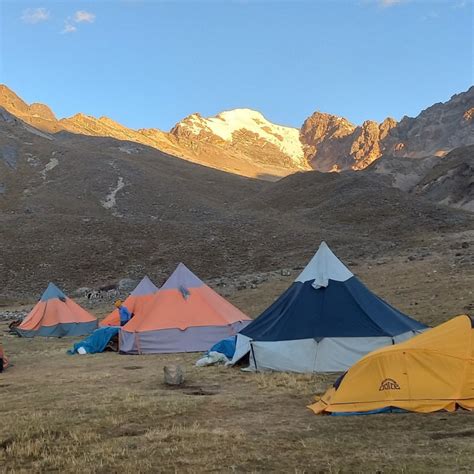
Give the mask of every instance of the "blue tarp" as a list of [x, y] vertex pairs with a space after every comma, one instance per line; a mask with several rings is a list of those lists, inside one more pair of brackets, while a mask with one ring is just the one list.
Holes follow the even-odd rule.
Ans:
[[232, 336], [222, 340], [218, 342], [213, 346], [211, 348], [208, 352], [218, 352], [224, 354], [228, 359], [232, 359], [234, 355], [236, 348], [236, 336]]
[[82, 341], [78, 343], [74, 344], [73, 348], [67, 351], [70, 354], [75, 354], [80, 347], [84, 348], [86, 352], [91, 354], [96, 353], [103, 352], [105, 348], [109, 342], [111, 338], [118, 334], [120, 327], [116, 326], [108, 326], [96, 329], [92, 334]]
[[371, 410], [363, 412], [333, 412], [332, 411], [331, 416], [352, 416], [371, 415], [375, 414], [398, 413], [408, 413], [408, 411], [406, 410], [394, 407], [385, 407], [379, 409]]
[[354, 276], [344, 282], [329, 280], [328, 286], [316, 289], [312, 285], [314, 280], [303, 282], [295, 281], [286, 292], [265, 311], [245, 328], [239, 332], [255, 341], [280, 341], [312, 338], [316, 339], [330, 337], [392, 337], [410, 331], [424, 330], [426, 326], [412, 319], [391, 306], [373, 293]]

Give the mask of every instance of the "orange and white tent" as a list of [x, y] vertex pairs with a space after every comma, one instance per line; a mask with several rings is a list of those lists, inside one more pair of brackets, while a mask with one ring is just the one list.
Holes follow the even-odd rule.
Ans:
[[359, 360], [343, 377], [309, 408], [317, 414], [351, 414], [384, 412], [396, 409], [425, 413], [442, 410], [453, 411], [458, 407], [470, 410], [474, 410], [474, 335], [473, 322], [468, 315], [460, 315], [407, 341], [374, 351]]
[[[158, 287], [150, 280], [148, 276], [145, 276], [122, 304], [133, 314], [141, 314], [152, 299], [153, 294], [158, 291]], [[120, 316], [118, 308], [116, 308], [100, 322], [99, 326], [120, 326]]]
[[54, 337], [74, 336], [87, 335], [97, 328], [97, 319], [76, 303], [65, 295], [56, 285], [50, 282], [47, 288], [40, 300], [22, 322], [15, 330], [18, 335], [25, 337], [43, 336]]
[[120, 333], [120, 351], [124, 353], [167, 353], [204, 351], [220, 340], [235, 334], [251, 321], [247, 316], [206, 285], [187, 268], [184, 264], [180, 263], [174, 272], [157, 293], [156, 292], [142, 314], [135, 315], [122, 329]]

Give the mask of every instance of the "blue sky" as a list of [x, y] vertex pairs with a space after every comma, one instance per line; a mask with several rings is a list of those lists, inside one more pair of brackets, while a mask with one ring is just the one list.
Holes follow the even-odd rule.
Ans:
[[27, 101], [47, 103], [60, 118], [80, 111], [95, 116], [106, 115], [130, 127], [155, 127], [167, 130], [183, 117], [195, 112], [206, 116], [237, 107], [259, 109], [270, 121], [298, 127], [315, 110], [341, 115], [358, 124], [366, 119], [383, 120], [387, 115], [400, 119], [404, 114], [414, 116], [433, 103], [446, 100], [473, 85], [473, 0], [272, 0], [108, 0], [88, 2], [44, 0], [40, 1], [0, 0], [0, 79]]

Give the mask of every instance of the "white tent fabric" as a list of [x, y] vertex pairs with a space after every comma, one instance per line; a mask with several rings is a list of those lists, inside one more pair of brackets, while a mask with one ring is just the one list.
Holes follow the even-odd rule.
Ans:
[[158, 287], [150, 280], [148, 276], [145, 275], [134, 290], [131, 292], [131, 296], [136, 296], [149, 295], [154, 293], [158, 291]]
[[411, 331], [394, 337], [344, 338], [325, 338], [319, 341], [308, 339], [288, 341], [250, 341], [249, 370], [254, 371], [285, 371], [301, 373], [318, 372], [339, 372], [348, 370], [357, 360], [369, 352], [385, 346], [398, 343], [413, 337], [417, 333]]
[[315, 279], [313, 285], [316, 289], [328, 286], [329, 279], [336, 281], [345, 281], [353, 276], [353, 275], [343, 263], [337, 258], [324, 241], [323, 241], [318, 250], [308, 264], [295, 281], [298, 282], [303, 282]]
[[236, 339], [236, 349], [233, 357], [231, 361], [232, 364], [235, 364], [247, 354], [250, 352], [251, 348], [250, 344], [252, 339], [242, 334], [238, 333]]

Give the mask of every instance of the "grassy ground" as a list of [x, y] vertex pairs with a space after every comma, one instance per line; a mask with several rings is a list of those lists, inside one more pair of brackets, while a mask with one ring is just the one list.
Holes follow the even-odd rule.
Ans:
[[[309, 472], [472, 472], [474, 453], [474, 413], [399, 414], [352, 417], [333, 417], [315, 416], [306, 407], [316, 393], [322, 393], [334, 379], [335, 375], [253, 374], [222, 367], [196, 368], [194, 364], [198, 354], [123, 356], [111, 353], [89, 356], [69, 356], [64, 353], [73, 340], [23, 339], [5, 335], [2, 341], [14, 365], [0, 377], [0, 472], [42, 471], [81, 472], [250, 472], [273, 471], [302, 473]], [[428, 323], [435, 324], [464, 311], [473, 303], [474, 273], [471, 269], [453, 266], [448, 258], [431, 257], [421, 261], [382, 261], [370, 266], [354, 267], [369, 286], [404, 311]], [[294, 276], [267, 282], [257, 289], [238, 292], [229, 299], [254, 316], [272, 301]], [[188, 381], [183, 388], [171, 389], [162, 384], [164, 364], [183, 364]]]

